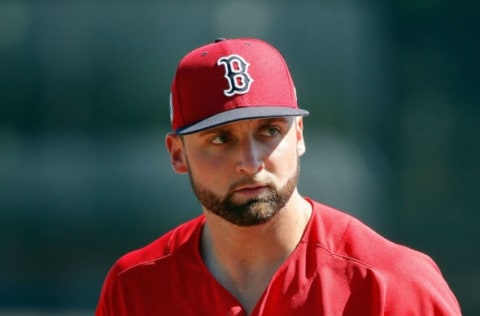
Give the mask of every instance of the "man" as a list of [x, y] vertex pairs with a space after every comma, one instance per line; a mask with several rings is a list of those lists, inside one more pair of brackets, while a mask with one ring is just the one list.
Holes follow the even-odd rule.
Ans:
[[294, 85], [285, 61], [277, 50], [265, 42], [255, 39], [222, 39], [194, 50], [180, 61], [171, 88], [171, 115], [172, 131], [165, 138], [173, 169], [179, 173], [188, 173], [192, 187], [202, 207], [202, 215], [175, 228], [144, 248], [128, 253], [115, 263], [106, 278], [96, 312], [96, 316], [147, 315], [422, 315], [461, 315], [460, 307], [435, 263], [426, 255], [388, 241], [349, 215], [302, 196], [297, 189], [299, 174], [299, 158], [304, 154], [303, 119], [309, 112], [298, 108]]

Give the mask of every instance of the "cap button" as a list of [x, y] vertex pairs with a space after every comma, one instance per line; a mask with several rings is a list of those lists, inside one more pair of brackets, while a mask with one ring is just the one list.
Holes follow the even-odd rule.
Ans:
[[222, 37], [220, 37], [216, 39], [215, 42], [215, 43], [220, 42], [226, 40], [226, 38]]

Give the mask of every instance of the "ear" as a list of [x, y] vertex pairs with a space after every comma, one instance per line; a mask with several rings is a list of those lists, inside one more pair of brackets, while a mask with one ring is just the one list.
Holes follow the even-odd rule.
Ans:
[[188, 172], [188, 167], [185, 156], [183, 143], [181, 137], [177, 135], [171, 134], [170, 133], [166, 135], [165, 141], [166, 147], [169, 153], [170, 157], [170, 162], [172, 167], [174, 171], [178, 173], [183, 174]]
[[295, 121], [296, 127], [295, 125], [296, 131], [297, 153], [300, 158], [306, 151], [306, 148], [304, 139], [303, 134], [303, 118], [301, 117], [297, 117]]

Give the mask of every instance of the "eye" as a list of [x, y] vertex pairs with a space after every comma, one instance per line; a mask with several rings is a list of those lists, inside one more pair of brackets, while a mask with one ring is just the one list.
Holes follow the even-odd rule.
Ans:
[[229, 134], [225, 133], [219, 133], [210, 139], [210, 143], [217, 145], [219, 145], [227, 143], [231, 138]]
[[276, 136], [281, 134], [281, 130], [279, 127], [275, 126], [266, 126], [261, 130], [261, 134], [265, 136], [270, 136], [268, 137]]

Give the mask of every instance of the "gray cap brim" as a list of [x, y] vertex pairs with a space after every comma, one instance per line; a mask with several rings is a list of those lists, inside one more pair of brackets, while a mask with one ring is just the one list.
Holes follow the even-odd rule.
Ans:
[[237, 108], [220, 113], [209, 117], [186, 127], [175, 130], [175, 134], [180, 135], [184, 135], [197, 132], [217, 126], [241, 120], [252, 119], [275, 117], [294, 116], [306, 116], [310, 113], [306, 110], [295, 108], [291, 108], [279, 106], [258, 106], [254, 107], [247, 107]]

